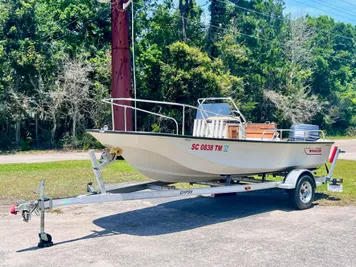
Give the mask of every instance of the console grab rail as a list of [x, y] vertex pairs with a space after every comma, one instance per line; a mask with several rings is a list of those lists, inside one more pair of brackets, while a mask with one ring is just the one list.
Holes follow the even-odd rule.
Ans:
[[286, 129], [266, 129], [262, 134], [261, 140], [263, 140], [266, 132], [272, 132], [276, 133], [276, 131], [281, 139], [283, 136], [283, 132], [304, 132], [304, 140], [302, 141], [306, 141], [307, 135], [307, 133], [312, 132], [316, 132], [321, 133], [322, 137], [322, 138], [320, 139], [325, 140], [325, 134], [323, 130], [304, 130]]

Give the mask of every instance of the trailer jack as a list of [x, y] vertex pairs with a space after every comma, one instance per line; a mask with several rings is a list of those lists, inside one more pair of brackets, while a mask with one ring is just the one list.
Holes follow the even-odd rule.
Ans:
[[37, 201], [22, 201], [11, 207], [10, 212], [11, 213], [16, 215], [20, 210], [22, 215], [24, 222], [28, 222], [31, 218], [33, 213], [40, 216], [40, 225], [39, 240], [38, 247], [41, 248], [53, 246], [52, 237], [50, 234], [46, 233], [44, 228], [45, 224], [45, 209], [52, 209], [52, 200], [44, 196], [44, 181], [42, 180], [39, 185], [40, 197]]

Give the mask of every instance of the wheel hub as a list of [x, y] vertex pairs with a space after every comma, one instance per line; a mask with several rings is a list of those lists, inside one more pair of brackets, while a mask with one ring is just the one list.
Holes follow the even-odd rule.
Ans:
[[309, 181], [304, 181], [300, 188], [300, 193], [299, 191], [300, 200], [304, 203], [309, 203], [312, 197], [312, 186]]

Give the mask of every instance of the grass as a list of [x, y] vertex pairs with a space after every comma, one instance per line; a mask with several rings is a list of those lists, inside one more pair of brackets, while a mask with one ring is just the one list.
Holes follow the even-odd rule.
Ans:
[[[315, 198], [320, 205], [339, 205], [356, 204], [356, 161], [348, 160], [338, 160], [333, 174], [333, 178], [343, 178], [343, 192], [339, 193], [329, 192], [326, 184], [321, 186], [317, 187], [316, 192], [317, 193]], [[322, 167], [316, 171], [316, 176], [326, 176], [327, 172], [325, 167]], [[268, 179], [273, 180], [281, 180], [278, 178], [268, 177]], [[332, 164], [327, 163], [329, 170]]]
[[[329, 198], [322, 201], [321, 200], [321, 204], [328, 204], [332, 205], [343, 204], [356, 204], [356, 161], [346, 160], [338, 160], [333, 176], [335, 178], [343, 178], [343, 193], [333, 193], [327, 191], [327, 186], [323, 185], [317, 188], [317, 192], [329, 195]], [[317, 171], [317, 175], [326, 175], [326, 168], [321, 168]], [[332, 200], [334, 197], [341, 200], [337, 201]], [[330, 169], [330, 164], [328, 166]]]
[[[45, 187], [46, 195], [53, 198], [57, 198], [74, 196], [86, 193], [86, 184], [91, 181], [96, 182], [91, 167], [90, 161], [85, 160], [83, 161], [68, 161], [44, 163], [22, 164], [8, 164], [0, 165], [1, 170], [0, 175], [0, 199], [10, 200], [29, 199], [35, 199], [38, 197], [33, 193], [36, 189], [41, 179], [45, 180]], [[356, 204], [356, 161], [343, 160], [339, 160], [335, 169], [333, 177], [344, 178], [344, 193], [329, 193], [326, 188], [326, 184], [317, 188], [318, 197], [321, 197], [320, 204], [334, 205], [347, 204]], [[116, 161], [115, 163], [103, 169], [104, 182], [110, 184], [132, 181], [140, 182], [150, 180], [132, 168], [129, 164], [124, 161]], [[319, 175], [326, 175], [325, 168], [321, 168], [317, 173]], [[341, 201], [332, 201], [327, 199], [339, 198]], [[187, 187], [187, 184], [179, 184], [179, 186]]]
[[[47, 196], [54, 198], [59, 198], [79, 195], [86, 193], [86, 184], [91, 181], [96, 182], [93, 174], [91, 164], [89, 160], [82, 161], [67, 161], [43, 163], [19, 164], [8, 164], [0, 165], [0, 199], [35, 199], [38, 197], [33, 194], [41, 180], [45, 180], [45, 191]], [[119, 183], [129, 181], [144, 181], [149, 180], [136, 171], [124, 161], [116, 161], [115, 163], [107, 167], [102, 170], [105, 182], [109, 184], [112, 183]]]

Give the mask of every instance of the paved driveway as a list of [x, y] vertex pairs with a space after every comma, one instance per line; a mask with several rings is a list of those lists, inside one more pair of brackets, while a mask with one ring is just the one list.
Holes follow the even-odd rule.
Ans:
[[345, 154], [341, 154], [339, 158], [342, 159], [352, 160], [356, 160], [356, 139], [352, 139], [354, 140], [337, 140], [335, 141], [335, 145], [339, 146], [341, 148], [347, 152]]
[[270, 266], [356, 266], [356, 207], [326, 207], [316, 206], [306, 211], [295, 211], [290, 209], [285, 195], [273, 192], [216, 198], [202, 197], [183, 199], [178, 198], [150, 201], [134, 201], [65, 207], [60, 214], [52, 213], [47, 214], [47, 231], [52, 234], [56, 245], [50, 248], [42, 249], [35, 248], [40, 221], [37, 216], [28, 224], [21, 222], [21, 217], [8, 214], [5, 208], [0, 209], [0, 266], [32, 267], [45, 266], [152, 266]]
[[[42, 153], [31, 153], [27, 154], [23, 153], [7, 155], [0, 155], [0, 164], [17, 163], [28, 163], [51, 162], [57, 161], [78, 160], [89, 160], [89, 153], [87, 152], [44, 152]], [[101, 152], [97, 152], [96, 154], [97, 158], [99, 158], [101, 154]]]

